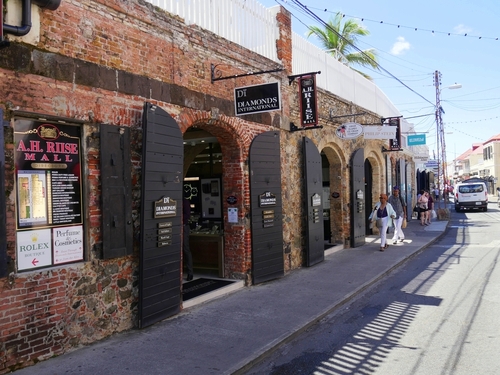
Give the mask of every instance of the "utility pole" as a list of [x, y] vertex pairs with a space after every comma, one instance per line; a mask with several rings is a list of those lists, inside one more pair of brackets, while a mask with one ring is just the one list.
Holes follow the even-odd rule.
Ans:
[[[437, 162], [438, 167], [437, 180], [437, 188], [441, 194], [441, 184], [440, 180], [442, 167], [441, 164], [442, 157], [441, 140], [444, 139], [444, 135], [442, 123], [442, 118], [441, 113], [442, 111], [440, 101], [440, 89], [441, 73], [436, 70], [434, 76], [434, 83], [436, 90], [436, 106], [435, 110], [436, 122], [436, 140]], [[441, 201], [439, 198], [437, 203], [439, 210], [441, 207]], [[443, 200], [445, 195], [443, 190]]]
[[[441, 73], [436, 70], [434, 76], [434, 83], [436, 90], [436, 106], [435, 110], [436, 122], [436, 139], [437, 157], [438, 167], [437, 186], [440, 192], [441, 190], [441, 181], [443, 184], [443, 201], [447, 196], [447, 192], [445, 195], [444, 188], [448, 191], [448, 186], [446, 152], [445, 136], [444, 127], [442, 119], [442, 113], [444, 113], [440, 101], [440, 95], [442, 90], [441, 85]], [[463, 85], [455, 83], [454, 85], [444, 87], [450, 89], [459, 89]], [[440, 200], [438, 198], [438, 208], [441, 208]], [[446, 201], [445, 203], [445, 209], [446, 207]]]

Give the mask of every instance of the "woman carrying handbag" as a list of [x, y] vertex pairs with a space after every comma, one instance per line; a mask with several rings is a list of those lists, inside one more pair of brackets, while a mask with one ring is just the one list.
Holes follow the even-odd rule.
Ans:
[[376, 204], [374, 209], [370, 216], [370, 220], [373, 222], [376, 221], [378, 227], [380, 232], [380, 236], [381, 244], [380, 251], [384, 251], [389, 246], [387, 243], [387, 228], [393, 226], [393, 220], [396, 216], [396, 213], [393, 208], [391, 204], [387, 202], [388, 198], [386, 194], [380, 194], [380, 201]]

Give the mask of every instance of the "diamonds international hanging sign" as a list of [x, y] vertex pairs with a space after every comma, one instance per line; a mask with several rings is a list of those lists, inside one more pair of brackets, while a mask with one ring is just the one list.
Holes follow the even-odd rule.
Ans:
[[273, 83], [241, 87], [234, 89], [235, 114], [238, 116], [263, 112], [267, 112], [281, 109], [280, 91], [279, 82], [275, 82]]

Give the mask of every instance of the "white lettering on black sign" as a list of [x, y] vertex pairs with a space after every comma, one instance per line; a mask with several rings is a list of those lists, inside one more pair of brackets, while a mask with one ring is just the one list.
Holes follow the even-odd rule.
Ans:
[[260, 195], [259, 196], [259, 207], [274, 206], [277, 204], [276, 196], [270, 192], [266, 192]]
[[272, 111], [281, 109], [280, 102], [280, 95], [279, 82], [274, 82], [274, 83], [241, 87], [234, 90], [235, 112], [236, 116], [249, 114]]
[[154, 218], [159, 218], [172, 217], [176, 216], [177, 212], [177, 202], [169, 197], [164, 197], [154, 202]]

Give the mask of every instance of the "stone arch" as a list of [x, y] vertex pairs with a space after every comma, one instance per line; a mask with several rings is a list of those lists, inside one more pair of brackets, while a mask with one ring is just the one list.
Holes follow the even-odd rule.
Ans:
[[325, 228], [326, 231], [330, 230], [330, 241], [332, 244], [339, 243], [343, 243], [349, 232], [348, 206], [349, 198], [349, 181], [347, 163], [343, 150], [337, 143], [326, 143], [320, 151], [326, 157], [328, 170], [324, 172], [324, 180], [328, 177], [328, 184], [323, 184], [328, 186], [330, 189], [325, 189], [328, 193], [330, 203], [329, 216], [329, 227]]
[[371, 164], [372, 170], [372, 192], [365, 192], [365, 194], [371, 194], [372, 200], [374, 202], [378, 202], [379, 194], [384, 193], [386, 189], [385, 186], [384, 162], [383, 155], [378, 152], [369, 149], [365, 149], [365, 159]]
[[[250, 214], [250, 199], [248, 192], [250, 187], [248, 166], [247, 162], [249, 149], [252, 139], [258, 134], [269, 129], [263, 126], [250, 126], [241, 119], [224, 116], [215, 116], [207, 112], [195, 111], [188, 109], [179, 114], [181, 131], [185, 134], [190, 129], [201, 130], [216, 138], [220, 146], [222, 155], [222, 217], [224, 232], [224, 277], [249, 280], [249, 272], [251, 268], [251, 227], [248, 218]], [[184, 176], [188, 172], [189, 164], [205, 146], [191, 148], [191, 152], [185, 156]], [[238, 223], [228, 223], [228, 207], [238, 208]], [[237, 198], [236, 204], [228, 205], [227, 196], [233, 196]]]

